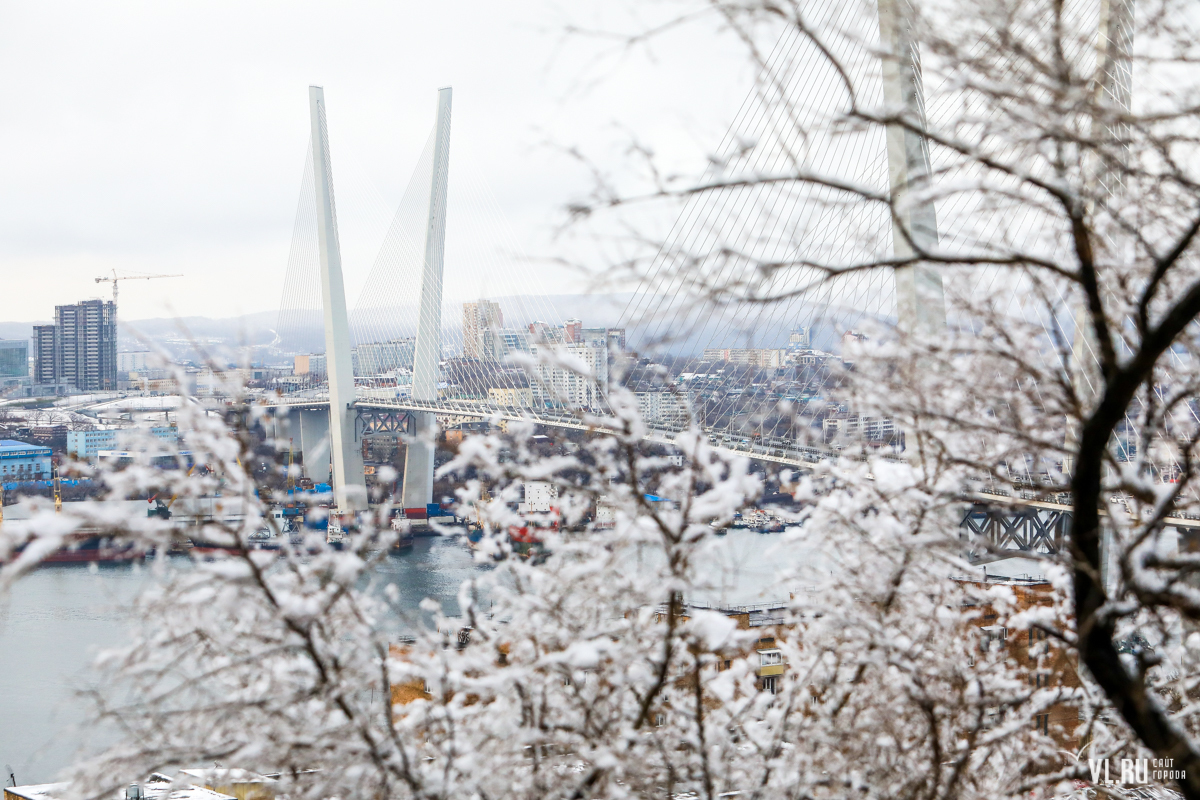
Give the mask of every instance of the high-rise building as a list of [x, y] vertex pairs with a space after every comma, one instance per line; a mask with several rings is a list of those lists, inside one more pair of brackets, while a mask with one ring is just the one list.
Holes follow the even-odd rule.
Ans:
[[11, 340], [0, 339], [0, 378], [27, 377], [29, 373], [28, 356], [29, 342], [23, 339]]
[[564, 323], [565, 337], [565, 341], [569, 344], [582, 343], [582, 321], [578, 319], [569, 319]]
[[116, 309], [113, 301], [89, 300], [71, 305], [55, 306], [55, 324], [35, 326], [34, 333], [36, 358], [34, 379], [37, 384], [68, 384], [82, 391], [111, 391], [117, 388], [117, 360]]
[[141, 372], [156, 366], [152, 351], [137, 351], [135, 352], [124, 352], [118, 353], [118, 372]]
[[489, 339], [487, 332], [503, 328], [503, 317], [499, 304], [488, 300], [481, 299], [476, 302], [463, 303], [463, 357], [490, 360], [495, 358], [492, 348], [487, 347]]
[[584, 328], [580, 327], [574, 342], [604, 347], [615, 353], [625, 352], [626, 344], [626, 334], [624, 328], [612, 328], [606, 327]]
[[481, 351], [481, 359], [503, 362], [512, 354], [520, 352], [525, 353], [531, 352], [531, 337], [528, 331], [521, 329], [492, 329], [485, 332], [484, 339], [484, 345]]
[[808, 326], [802, 326], [793, 330], [789, 336], [788, 349], [793, 351], [811, 349], [811, 328]]

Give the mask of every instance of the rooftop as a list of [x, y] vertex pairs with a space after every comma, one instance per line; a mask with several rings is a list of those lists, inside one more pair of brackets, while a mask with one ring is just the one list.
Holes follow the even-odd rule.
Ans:
[[[169, 777], [160, 773], [155, 773], [141, 785], [143, 800], [237, 800], [233, 796], [212, 790], [194, 783], [196, 775], [188, 774], [181, 775], [181, 779], [173, 780]], [[29, 785], [4, 788], [5, 800], [60, 800], [69, 795], [69, 783], [51, 783], [49, 784]], [[122, 789], [112, 795], [112, 800], [126, 800], [126, 790]], [[200, 774], [205, 771], [192, 771]]]
[[45, 446], [18, 441], [10, 439], [0, 439], [0, 452], [16, 450], [33, 450], [51, 452], [51, 448]]

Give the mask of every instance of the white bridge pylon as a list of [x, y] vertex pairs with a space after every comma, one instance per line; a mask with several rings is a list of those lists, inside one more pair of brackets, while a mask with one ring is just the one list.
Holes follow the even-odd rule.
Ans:
[[355, 391], [349, 329], [331, 171], [331, 165], [323, 88], [310, 85], [309, 90], [313, 168], [316, 197], [321, 290], [329, 393], [329, 435], [334, 493], [338, 510], [345, 511], [365, 510], [368, 505], [362, 454], [355, 432]]
[[[328, 438], [334, 494], [339, 511], [356, 511], [368, 508], [360, 437], [355, 426], [357, 411], [348, 313], [344, 287], [323, 87], [309, 86], [313, 174], [320, 269], [320, 288], [328, 381]], [[432, 176], [424, 234], [422, 277], [414, 358], [412, 399], [434, 406], [438, 400], [439, 363], [441, 356], [441, 315], [446, 221], [452, 88], [439, 89]], [[419, 410], [410, 412], [416, 434], [407, 446], [403, 488], [403, 507], [424, 509], [432, 500], [436, 414]], [[310, 454], [306, 443], [306, 461]]]
[[[452, 87], [439, 89], [433, 167], [427, 222], [425, 226], [424, 258], [414, 357], [412, 396], [415, 401], [434, 403], [438, 400], [439, 363], [441, 355], [441, 320], [448, 185], [449, 148], [451, 121]], [[432, 500], [435, 441], [437, 422], [433, 412], [413, 412], [415, 435], [406, 447], [402, 500], [404, 508], [425, 508]]]

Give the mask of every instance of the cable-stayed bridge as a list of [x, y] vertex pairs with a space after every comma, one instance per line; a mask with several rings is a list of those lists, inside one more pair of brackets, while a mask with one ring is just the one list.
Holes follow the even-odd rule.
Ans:
[[[903, 437], [888, 422], [825, 406], [839, 341], [867, 321], [933, 332], [947, 324], [941, 274], [925, 266], [860, 270], [829, 281], [816, 269], [764, 274], [762, 263], [857, 264], [896, 261], [959, 236], [943, 220], [978, 212], [953, 198], [937, 206], [916, 200], [938, 165], [922, 136], [898, 125], [830, 133], [844, 103], [833, 68], [809, 40], [793, 33], [783, 36], [764, 66], [764, 78], [742, 107], [717, 152], [710, 177], [784, 175], [798, 154], [840, 179], [891, 198], [896, 215], [881, 204], [849, 203], [833, 188], [799, 182], [752, 181], [698, 194], [687, 204], [615, 325], [589, 329], [531, 293], [511, 295], [503, 306], [485, 291], [459, 308], [444, 301], [445, 272], [464, 265], [446, 225], [456, 201], [450, 189], [450, 89], [439, 91], [436, 123], [357, 304], [349, 311], [345, 299], [323, 93], [311, 88], [312, 149], [302, 188], [277, 334], [294, 342], [309, 336], [308, 353], [323, 351], [327, 385], [286, 395], [273, 406], [302, 447], [307, 468], [329, 462], [339, 508], [365, 506], [360, 440], [376, 432], [408, 434], [403, 506], [422, 507], [432, 499], [432, 432], [437, 419], [523, 421], [579, 431], [604, 426], [609, 375], [632, 390], [647, 422], [646, 439], [669, 445], [695, 419], [717, 447], [783, 465], [812, 464], [836, 449], [806, 442], [834, 442], [851, 427], [864, 439], [899, 453]], [[914, 46], [906, 41], [894, 0], [879, 0], [879, 17], [865, 18], [850, 4], [831, 4], [823, 12], [844, 35], [826, 43], [857, 80], [859, 102], [902, 105], [917, 119], [949, 117], [954, 100], [936, 93], [927, 105]], [[1040, 502], [1013, 513], [971, 509], [963, 525], [1002, 550], [1053, 552], [1060, 544], [1066, 505]], [[996, 270], [976, 270], [969, 290], [1001, 299], [1004, 312], [1030, 322], [1019, 287], [998, 282]], [[537, 285], [536, 277], [507, 275], [497, 269], [491, 287], [502, 295]], [[769, 304], [706, 304], [698, 300], [713, 294], [782, 298]], [[1021, 235], [1011, 224], [995, 224], [998, 237]], [[863, 44], [882, 40], [890, 58]], [[621, 357], [632, 349], [651, 363]], [[798, 430], [797, 421], [820, 431]]]
[[[644, 404], [648, 440], [670, 444], [693, 417], [707, 429], [715, 446], [781, 464], [799, 465], [820, 459], [823, 450], [797, 443], [791, 414], [778, 410], [778, 400], [804, 404], [819, 399], [828, 374], [820, 362], [834, 356], [814, 347], [812, 317], [798, 317], [806, 309], [784, 306], [769, 312], [700, 315], [673, 280], [670, 247], [654, 267], [653, 288], [629, 298], [621, 320], [644, 338], [647, 350], [667, 350], [680, 339], [662, 335], [666, 329], [692, 337], [695, 354], [675, 358], [676, 365], [693, 364], [679, 376], [661, 375], [624, 357], [626, 325], [585, 328], [582, 320], [565, 318], [535, 296], [505, 305], [485, 298], [463, 305], [463, 326], [447, 331], [444, 316], [453, 321], [457, 308], [442, 308], [449, 179], [451, 89], [440, 90], [437, 122], [355, 309], [346, 305], [323, 90], [310, 88], [312, 143], [302, 187], [277, 335], [298, 342], [307, 334], [309, 352], [323, 350], [325, 385], [286, 396], [273, 407], [288, 414], [293, 441], [299, 438], [308, 467], [329, 462], [339, 506], [353, 509], [364, 502], [360, 438], [377, 431], [413, 433], [405, 469], [405, 507], [423, 507], [432, 497], [432, 452], [420, 434], [432, 428], [435, 418], [524, 420], [561, 428], [588, 429], [604, 425], [609, 372], [616, 373]], [[696, 219], [728, 214], [728, 208], [691, 208], [671, 238], [678, 247], [707, 246], [713, 234]], [[779, 125], [780, 120], [762, 117], [755, 103], [746, 103], [724, 148], [734, 147], [747, 126]], [[836, 331], [829, 297], [806, 304], [827, 316], [826, 340]], [[788, 379], [765, 388], [756, 378], [777, 373], [790, 360]], [[539, 367], [534, 357], [551, 351], [565, 363]], [[354, 374], [377, 376], [393, 367], [392, 380], [355, 380]], [[775, 59], [782, 64], [796, 55], [782, 42]], [[883, 304], [887, 292], [880, 286], [866, 288]], [[746, 199], [730, 193], [721, 206], [742, 204]], [[862, 297], [857, 297], [855, 315], [861, 315]], [[694, 385], [680, 387], [680, 377]]]
[[[453, 325], [459, 309], [443, 305], [448, 251], [451, 271], [464, 263], [454, 257], [455, 235], [447, 235], [450, 177], [450, 89], [440, 90], [436, 123], [354, 310], [345, 301], [329, 142], [322, 89], [310, 89], [312, 145], [302, 189], [277, 332], [282, 340], [310, 339], [305, 352], [323, 352], [326, 387], [285, 397], [280, 405], [310, 420], [300, 427], [307, 465], [323, 464], [319, 442], [327, 439], [338, 506], [360, 507], [364, 493], [358, 437], [380, 425], [417, 434], [406, 453], [404, 506], [422, 506], [431, 499], [432, 456], [421, 435], [441, 417], [532, 421], [563, 428], [589, 428], [607, 415], [605, 389], [611, 377], [635, 393], [651, 440], [669, 443], [694, 419], [715, 445], [778, 463], [800, 465], [822, 457], [795, 426], [807, 406], [823, 406], [840, 336], [867, 318], [920, 324], [937, 324], [945, 317], [937, 275], [880, 268], [768, 306], [709, 307], [695, 301], [695, 276], [715, 285], [737, 283], [748, 264], [786, 257], [799, 248], [831, 258], [877, 257], [892, 249], [892, 225], [904, 224], [926, 237], [937, 237], [932, 210], [913, 203], [913, 218], [896, 222], [872, 210], [838, 208], [827, 191], [766, 185], [711, 192], [687, 205], [638, 292], [629, 299], [616, 323], [594, 328], [595, 320], [567, 319], [529, 292], [537, 277], [495, 275], [501, 294], [526, 289], [527, 295], [505, 305], [485, 297], [462, 305], [462, 327]], [[786, 167], [796, 147], [797, 122], [810, 127], [838, 112], [843, 100], [826, 89], [813, 93], [811, 86], [829, 84], [813, 45], [793, 32], [779, 41], [766, 69], [771, 79], [745, 101], [720, 148], [726, 168], [765, 174]], [[922, 141], [905, 134], [894, 147], [879, 133], [804, 143], [811, 159], [836, 159], [847, 177], [902, 196], [929, 176], [929, 154]], [[847, 38], [842, 45], [880, 101], [887, 90], [911, 98], [919, 77], [911, 53], [898, 60], [898, 69], [883, 71], [861, 43]], [[857, 20], [902, 50], [891, 0], [885, 0], [879, 20]], [[900, 436], [882, 420], [844, 419], [837, 422], [874, 427], [873, 440], [896, 447]], [[360, 377], [379, 376], [387, 359], [393, 378], [355, 387], [355, 356]], [[319, 408], [327, 408], [328, 432], [319, 425]], [[621, 358], [627, 349], [651, 361]], [[753, 139], [761, 144], [745, 153], [744, 142]]]

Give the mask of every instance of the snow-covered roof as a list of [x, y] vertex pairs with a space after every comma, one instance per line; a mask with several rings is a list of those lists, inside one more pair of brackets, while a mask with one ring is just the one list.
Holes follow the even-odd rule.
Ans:
[[[181, 771], [179, 779], [175, 780], [160, 773], [155, 773], [146, 782], [140, 784], [143, 800], [237, 800], [237, 798], [195, 784], [196, 775], [206, 770]], [[24, 800], [62, 800], [68, 795], [69, 783], [50, 783], [5, 788], [5, 793]], [[113, 800], [126, 800], [126, 789], [122, 788], [112, 795]], [[224, 772], [235, 772], [255, 775], [244, 770], [224, 770]], [[211, 770], [207, 772], [220, 772], [220, 770]]]
[[49, 783], [44, 784], [9, 787], [4, 788], [5, 793], [29, 800], [53, 800], [65, 793], [68, 783]]

